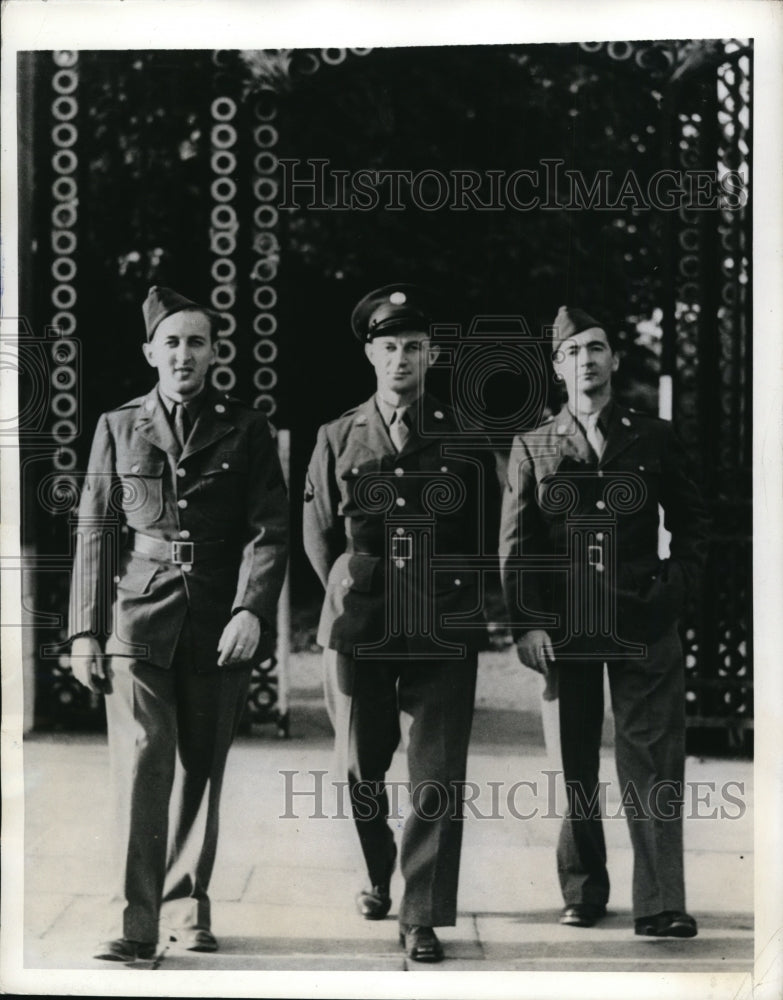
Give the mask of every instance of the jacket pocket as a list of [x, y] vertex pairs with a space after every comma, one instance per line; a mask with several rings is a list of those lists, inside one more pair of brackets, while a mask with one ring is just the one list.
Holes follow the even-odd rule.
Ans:
[[120, 485], [117, 506], [126, 515], [134, 515], [137, 520], [151, 522], [159, 520], [163, 512], [163, 476], [165, 464], [165, 458], [146, 453], [128, 454], [117, 455], [117, 471], [120, 481]]
[[337, 587], [344, 591], [348, 590], [360, 593], [371, 593], [378, 588], [378, 577], [381, 558], [376, 556], [347, 553], [343, 553], [336, 561], [331, 569], [328, 582], [329, 586]]
[[140, 595], [148, 593], [153, 579], [161, 568], [157, 564], [133, 557], [120, 575], [117, 585], [117, 589]]

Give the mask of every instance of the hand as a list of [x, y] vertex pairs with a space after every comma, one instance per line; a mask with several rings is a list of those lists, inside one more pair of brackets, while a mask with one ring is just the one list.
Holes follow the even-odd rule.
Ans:
[[247, 609], [242, 609], [232, 616], [222, 633], [217, 648], [219, 655], [218, 666], [228, 666], [252, 659], [256, 651], [260, 637], [261, 629], [258, 617]]
[[547, 676], [549, 669], [549, 665], [555, 663], [555, 658], [549, 634], [544, 629], [533, 629], [520, 638], [517, 642], [517, 650], [520, 661], [527, 667]]
[[102, 653], [100, 644], [97, 639], [89, 636], [79, 636], [73, 640], [70, 661], [71, 670], [75, 678], [84, 686], [97, 693], [110, 693], [110, 677], [106, 661]]

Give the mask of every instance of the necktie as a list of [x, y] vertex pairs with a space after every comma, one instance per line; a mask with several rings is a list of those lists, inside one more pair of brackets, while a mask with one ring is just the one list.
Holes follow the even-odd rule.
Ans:
[[402, 451], [410, 436], [410, 431], [405, 408], [399, 408], [394, 411], [390, 422], [389, 429], [390, 437], [398, 452]]
[[176, 403], [174, 409], [174, 421], [175, 431], [181, 448], [184, 448], [190, 433], [191, 427], [191, 422], [184, 403]]
[[605, 441], [604, 435], [598, 425], [598, 421], [599, 413], [586, 414], [585, 422], [586, 426], [586, 438], [600, 461], [604, 449]]

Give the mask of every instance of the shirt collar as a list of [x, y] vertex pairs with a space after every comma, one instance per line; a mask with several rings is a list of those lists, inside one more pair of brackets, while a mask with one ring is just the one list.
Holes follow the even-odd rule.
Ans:
[[397, 407], [382, 398], [377, 392], [375, 398], [375, 404], [385, 424], [389, 427], [392, 417], [397, 410], [404, 412], [417, 404], [422, 397], [419, 397], [410, 403]]
[[[606, 436], [613, 408], [613, 400], [610, 398], [608, 402], [602, 407], [597, 416], [596, 425], [601, 432]], [[587, 414], [581, 414], [577, 412], [568, 405], [569, 411], [576, 421], [582, 426], [586, 428], [587, 424]]]
[[[206, 397], [206, 386], [204, 386], [199, 393], [187, 400], [183, 401], [189, 416], [194, 419], [200, 410]], [[164, 393], [158, 384], [158, 395], [168, 414], [171, 416], [175, 407], [179, 401], [173, 399]]]

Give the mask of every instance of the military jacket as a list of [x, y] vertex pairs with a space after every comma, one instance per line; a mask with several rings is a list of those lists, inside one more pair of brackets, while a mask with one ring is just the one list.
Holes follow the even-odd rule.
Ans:
[[[602, 457], [598, 461], [578, 422], [566, 408], [537, 429], [518, 436], [512, 445], [503, 502], [500, 535], [501, 573], [513, 631], [518, 635], [532, 628], [545, 628], [552, 636], [556, 657], [593, 655], [615, 659], [658, 637], [679, 617], [688, 595], [696, 589], [707, 552], [708, 520], [704, 504], [690, 473], [686, 455], [669, 422], [637, 413], [612, 402]], [[663, 509], [665, 526], [671, 534], [669, 558], [661, 559], [658, 553], [659, 507]]]
[[[183, 451], [177, 442], [157, 389], [99, 417], [79, 507], [70, 615], [70, 635], [91, 634], [105, 641], [106, 654], [133, 656], [168, 669], [179, 641], [187, 643], [195, 670], [217, 670], [217, 642], [233, 612], [244, 607], [256, 614], [267, 627], [273, 624], [286, 567], [288, 535], [288, 509], [285, 486], [275, 445], [265, 415], [209, 387]], [[179, 545], [175, 557], [170, 544]]]
[[304, 510], [304, 548], [326, 591], [317, 638], [322, 646], [358, 657], [458, 658], [483, 642], [486, 626], [483, 614], [485, 585], [495, 568], [499, 488], [494, 456], [485, 437], [463, 434], [451, 409], [426, 394], [412, 413], [413, 430], [403, 450], [397, 453], [373, 398], [320, 428], [307, 475]]

